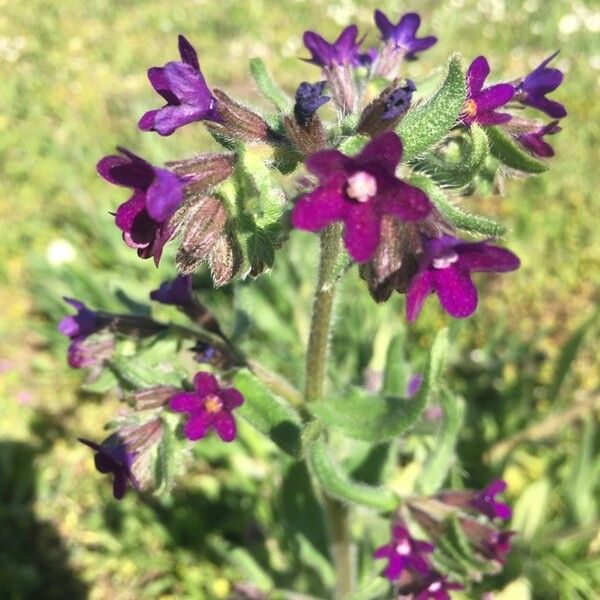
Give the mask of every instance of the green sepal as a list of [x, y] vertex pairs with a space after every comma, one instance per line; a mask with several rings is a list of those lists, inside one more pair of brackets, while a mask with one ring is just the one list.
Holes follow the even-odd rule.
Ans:
[[293, 108], [293, 101], [279, 86], [275, 81], [261, 58], [256, 57], [250, 60], [250, 72], [260, 92], [275, 105], [278, 109], [284, 113], [289, 113]]
[[358, 134], [346, 138], [342, 141], [338, 147], [338, 150], [346, 155], [353, 156], [359, 153], [369, 141], [371, 139], [367, 136]]
[[507, 229], [504, 225], [492, 219], [467, 212], [459, 208], [451, 201], [443, 190], [433, 181], [427, 176], [420, 174], [414, 174], [410, 177], [409, 182], [424, 191], [443, 217], [458, 228], [468, 232], [480, 234], [493, 237], [500, 237], [506, 233]]
[[403, 161], [408, 162], [412, 161], [425, 151], [441, 142], [448, 132], [454, 127], [462, 111], [466, 96], [466, 87], [465, 78], [459, 56], [454, 54], [450, 59], [448, 65], [448, 71], [444, 82], [435, 94], [426, 102], [408, 111], [396, 129], [403, 142]]
[[498, 127], [487, 127], [485, 130], [489, 141], [491, 154], [505, 165], [513, 169], [528, 173], [536, 174], [544, 172], [549, 168], [547, 162], [537, 159], [528, 152], [510, 135]]
[[301, 419], [294, 409], [270, 392], [259, 379], [254, 376], [248, 369], [244, 368], [236, 371], [232, 379], [232, 385], [240, 391], [244, 397], [244, 404], [237, 410], [236, 414], [243, 418], [259, 431], [268, 437], [278, 446], [287, 453], [294, 457], [299, 457], [301, 450]]

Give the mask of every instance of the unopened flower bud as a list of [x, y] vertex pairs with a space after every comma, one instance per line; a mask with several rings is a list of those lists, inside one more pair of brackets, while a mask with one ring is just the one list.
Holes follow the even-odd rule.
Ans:
[[196, 196], [205, 194], [209, 190], [229, 177], [233, 171], [235, 163], [235, 155], [231, 154], [217, 153], [208, 153], [177, 161], [167, 162], [166, 166], [180, 178], [183, 184], [186, 197], [192, 195]]
[[137, 390], [133, 393], [132, 397], [135, 409], [138, 411], [159, 409], [158, 408], [165, 406], [169, 399], [177, 390], [177, 388], [170, 386], [153, 386], [153, 387]]

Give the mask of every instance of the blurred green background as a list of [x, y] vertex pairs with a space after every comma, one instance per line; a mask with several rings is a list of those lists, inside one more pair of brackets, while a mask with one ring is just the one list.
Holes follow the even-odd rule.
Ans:
[[[405, 71], [417, 81], [458, 49], [467, 60], [486, 53], [497, 77], [513, 78], [529, 71], [553, 50], [562, 49], [556, 64], [567, 73], [556, 98], [569, 108], [563, 132], [551, 140], [558, 152], [547, 175], [508, 182], [506, 197], [467, 201], [472, 209], [504, 218], [511, 228], [506, 244], [523, 259], [518, 273], [484, 281], [481, 306], [474, 317], [460, 326], [452, 359], [452, 384], [468, 401], [468, 421], [459, 448], [467, 484], [482, 485], [492, 476], [504, 476], [516, 512], [511, 527], [520, 531], [515, 554], [505, 573], [490, 585], [504, 598], [600, 598], [600, 389], [598, 308], [600, 276], [598, 172], [600, 132], [600, 11], [595, 0], [463, 0], [406, 2], [361, 0], [223, 0], [137, 1], [77, 0], [13, 2], [0, 0], [0, 258], [0, 597], [5, 598], [227, 598], [240, 571], [224, 558], [223, 536], [252, 547], [256, 536], [276, 556], [268, 527], [278, 518], [271, 499], [270, 453], [247, 431], [244, 440], [212, 458], [208, 447], [170, 498], [141, 501], [132, 494], [118, 505], [76, 436], [99, 439], [102, 427], [119, 409], [118, 399], [77, 392], [83, 375], [68, 371], [65, 360], [66, 343], [55, 330], [65, 309], [59, 297], [69, 293], [100, 309], [146, 301], [146, 292], [175, 271], [168, 258], [157, 270], [124, 246], [108, 212], [124, 200], [125, 194], [101, 181], [94, 171], [97, 160], [121, 143], [156, 163], [213, 147], [201, 126], [189, 126], [166, 139], [136, 130], [138, 116], [159, 104], [146, 79], [145, 69], [177, 58], [176, 36], [183, 32], [197, 48], [208, 84], [227, 89], [249, 102], [257, 98], [246, 69], [249, 57], [261, 56], [287, 90], [318, 76], [313, 67], [302, 62], [301, 32], [312, 28], [333, 39], [348, 22], [356, 22], [375, 46], [371, 12], [378, 7], [392, 16], [412, 9], [422, 13], [423, 35], [435, 33], [440, 42]], [[277, 282], [285, 286], [287, 257], [273, 275], [244, 290], [244, 301], [262, 317], [255, 326], [256, 351], [274, 367], [282, 366], [298, 384], [299, 341], [305, 333], [310, 281], [275, 302]], [[401, 301], [376, 309], [353, 277], [343, 286], [335, 344], [341, 374], [378, 366], [372, 343], [378, 330], [402, 326]], [[417, 365], [434, 331], [449, 320], [430, 302], [412, 337]], [[306, 234], [297, 234], [303, 244], [313, 243]]]

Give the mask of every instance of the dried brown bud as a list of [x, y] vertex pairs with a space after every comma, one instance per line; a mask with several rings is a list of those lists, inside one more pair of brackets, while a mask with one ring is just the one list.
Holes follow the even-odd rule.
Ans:
[[136, 411], [150, 410], [160, 408], [165, 405], [168, 401], [178, 390], [178, 388], [171, 386], [152, 386], [154, 387], [137, 390], [133, 393], [132, 397]]
[[284, 124], [289, 137], [296, 148], [302, 155], [309, 155], [323, 149], [326, 144], [326, 136], [324, 128], [321, 121], [315, 114], [306, 126], [299, 125], [294, 118], [287, 116], [284, 119]]
[[242, 264], [237, 247], [228, 234], [223, 233], [217, 240], [208, 257], [208, 262], [215, 286], [219, 287], [229, 283]]
[[353, 69], [349, 64], [341, 65], [337, 64], [333, 64], [323, 69], [324, 75], [328, 82], [330, 91], [334, 101], [342, 113], [349, 114], [353, 112], [356, 100], [356, 93]]
[[236, 158], [234, 154], [214, 153], [207, 153], [178, 161], [166, 162], [166, 166], [185, 181], [184, 188], [186, 196], [197, 196], [203, 194], [229, 177], [233, 170]]
[[100, 313], [102, 317], [106, 317], [109, 321], [107, 327], [110, 331], [124, 335], [141, 338], [153, 336], [165, 329], [165, 326], [157, 322], [150, 318], [141, 316], [122, 314]]

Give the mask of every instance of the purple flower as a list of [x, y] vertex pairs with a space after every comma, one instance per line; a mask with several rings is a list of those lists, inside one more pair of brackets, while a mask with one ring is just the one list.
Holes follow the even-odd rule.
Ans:
[[181, 392], [173, 396], [170, 400], [170, 406], [173, 411], [186, 413], [190, 415], [184, 430], [186, 438], [193, 441], [203, 438], [211, 427], [215, 429], [220, 438], [227, 443], [236, 438], [236, 425], [232, 412], [236, 408], [242, 405], [244, 401], [242, 394], [235, 388], [221, 388], [215, 376], [206, 372], [198, 372], [194, 378], [195, 392]]
[[63, 300], [78, 310], [76, 315], [69, 315], [63, 318], [58, 326], [58, 330], [64, 335], [68, 337], [72, 340], [85, 338], [90, 335], [100, 330], [106, 324], [98, 313], [87, 308], [84, 303], [64, 296]]
[[94, 460], [97, 471], [104, 474], [112, 473], [114, 477], [113, 482], [113, 494], [114, 498], [119, 500], [124, 496], [128, 482], [132, 484], [135, 489], [139, 487], [135, 477], [132, 472], [132, 465], [135, 454], [127, 451], [125, 444], [113, 436], [100, 445], [94, 442], [79, 437], [79, 441], [91, 448], [95, 451]]
[[111, 183], [132, 189], [133, 193], [128, 201], [119, 206], [116, 213], [116, 224], [123, 232], [123, 238], [127, 245], [137, 249], [139, 256], [144, 259], [152, 257], [158, 266], [164, 245], [171, 237], [173, 232], [168, 222], [183, 200], [184, 196], [181, 181], [176, 175], [165, 169], [155, 167], [143, 159], [124, 148], [118, 147], [119, 152], [124, 156], [111, 155], [100, 160], [97, 166], [98, 174]]
[[450, 596], [449, 591], [465, 589], [461, 584], [448, 581], [448, 577], [432, 571], [423, 581], [421, 590], [414, 594], [414, 600], [450, 600]]
[[494, 528], [484, 525], [474, 520], [465, 518], [459, 518], [460, 526], [474, 548], [483, 556], [488, 560], [495, 561], [502, 564], [506, 561], [506, 557], [512, 549], [511, 538], [515, 535], [515, 531], [500, 531]]
[[424, 249], [419, 270], [411, 281], [407, 291], [406, 312], [407, 319], [410, 323], [417, 318], [428, 295], [435, 291], [445, 311], [457, 318], [469, 317], [475, 310], [477, 305], [477, 291], [471, 279], [471, 273], [480, 271], [503, 272], [515, 270], [520, 266], [520, 261], [513, 253], [505, 249], [492, 245], [487, 242], [466, 242], [448, 235], [437, 238], [424, 238]]
[[508, 122], [511, 118], [511, 114], [495, 111], [503, 106], [511, 100], [514, 94], [513, 85], [504, 83], [491, 86], [483, 89], [483, 85], [490, 72], [490, 66], [485, 56], [478, 56], [471, 64], [467, 72], [467, 83], [468, 93], [462, 117], [462, 122], [468, 125], [475, 122], [481, 125], [494, 125]]
[[323, 68], [335, 65], [341, 65], [360, 66], [366, 64], [372, 57], [368, 52], [366, 56], [360, 53], [360, 49], [361, 41], [357, 41], [358, 29], [355, 25], [351, 25], [342, 31], [336, 41], [332, 44], [329, 43], [317, 33], [310, 31], [305, 32], [303, 38], [304, 44], [311, 54], [311, 58], [304, 60]]
[[415, 53], [426, 50], [432, 46], [437, 42], [437, 37], [431, 36], [417, 39], [416, 34], [421, 22], [420, 16], [416, 13], [408, 13], [403, 15], [396, 25], [392, 24], [384, 13], [377, 9], [374, 16], [376, 25], [381, 33], [382, 41], [392, 43], [397, 49], [402, 51], [407, 58], [416, 58]]
[[430, 543], [412, 538], [404, 525], [395, 525], [392, 529], [392, 538], [389, 544], [382, 546], [375, 550], [374, 554], [374, 558], [379, 559], [384, 558], [388, 559], [388, 564], [383, 574], [388, 579], [393, 582], [397, 580], [405, 569], [409, 568], [424, 575], [430, 571], [430, 566], [427, 557], [423, 555], [433, 552], [435, 546]]
[[316, 111], [323, 105], [328, 102], [331, 98], [323, 95], [324, 89], [326, 85], [326, 80], [313, 84], [303, 81], [297, 89], [295, 96], [295, 100], [294, 113], [296, 120], [300, 125], [305, 126], [309, 124]]
[[564, 118], [567, 114], [565, 107], [560, 103], [546, 98], [546, 94], [550, 93], [559, 87], [563, 80], [563, 73], [558, 69], [546, 67], [555, 58], [559, 51], [557, 51], [546, 59], [535, 69], [517, 84], [515, 88], [516, 94], [515, 98], [523, 104], [537, 109], [545, 113], [552, 118], [557, 119]]
[[385, 120], [395, 119], [404, 114], [410, 107], [413, 92], [417, 90], [413, 80], [407, 79], [404, 85], [394, 90], [385, 100], [384, 106], [385, 110], [381, 118]]
[[395, 170], [402, 154], [402, 145], [399, 137], [394, 132], [387, 132], [374, 139], [355, 157], [349, 157], [336, 150], [324, 150], [309, 156], [305, 163], [308, 170], [318, 176], [320, 184], [316, 189], [300, 198], [293, 208], [292, 221], [294, 227], [315, 232], [338, 220], [345, 223], [344, 243], [354, 261], [361, 262], [369, 260], [375, 252], [380, 241], [381, 221], [386, 214], [404, 221], [415, 221], [423, 218], [431, 211], [431, 205], [426, 195], [420, 190], [396, 178]]
[[512, 513], [510, 506], [502, 502], [497, 501], [495, 497], [506, 490], [507, 484], [502, 480], [495, 480], [474, 496], [470, 503], [471, 507], [485, 515], [490, 519], [499, 518], [503, 520], [511, 519]]
[[544, 126], [540, 127], [535, 130], [519, 135], [518, 139], [520, 143], [535, 155], [542, 158], [548, 158], [554, 156], [555, 153], [553, 147], [542, 138], [546, 135], [553, 135], [561, 131], [563, 129], [558, 125], [559, 121], [555, 120]]
[[194, 304], [192, 293], [192, 277], [179, 275], [173, 280], [162, 282], [159, 288], [150, 292], [150, 299], [163, 304], [184, 307], [189, 306]]
[[167, 63], [164, 67], [153, 67], [148, 70], [148, 77], [152, 86], [168, 103], [162, 108], [146, 112], [139, 121], [139, 128], [144, 131], [155, 131], [164, 136], [171, 135], [177, 128], [194, 121], [209, 120], [219, 122], [220, 118], [215, 107], [216, 101], [205, 81], [200, 68], [196, 52], [184, 36], [180, 35], [178, 39], [178, 44], [182, 62], [175, 61]]

